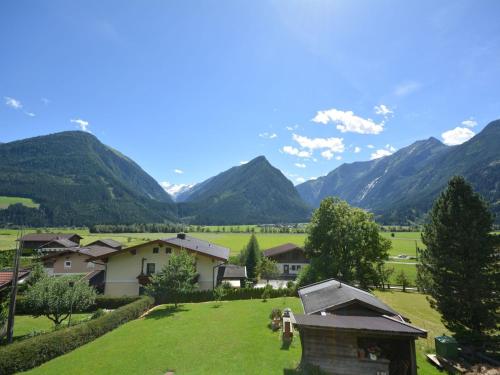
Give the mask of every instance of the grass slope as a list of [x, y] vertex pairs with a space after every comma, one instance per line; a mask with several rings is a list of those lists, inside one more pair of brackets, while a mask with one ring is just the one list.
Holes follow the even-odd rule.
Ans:
[[17, 197], [5, 196], [0, 196], [0, 209], [5, 209], [11, 205], [19, 203], [27, 207], [32, 208], [39, 208], [39, 204], [35, 203], [32, 199], [28, 198]]
[[[181, 374], [283, 374], [285, 369], [295, 368], [300, 361], [301, 347], [297, 336], [288, 350], [282, 349], [279, 334], [271, 332], [267, 326], [269, 321], [268, 316], [273, 307], [290, 307], [296, 312], [303, 312], [298, 298], [276, 298], [265, 303], [259, 300], [251, 300], [224, 302], [216, 309], [213, 302], [196, 304], [183, 304], [176, 312], [169, 306], [161, 306], [147, 317], [131, 322], [72, 352], [51, 361], [29, 372], [31, 374], [50, 374], [63, 373], [72, 368], [72, 374], [143, 374], [160, 375], [171, 369]], [[420, 375], [430, 375], [440, 373], [425, 361], [425, 352], [433, 347], [433, 337], [446, 331], [440, 322], [439, 315], [429, 307], [424, 295], [396, 292], [376, 292], [378, 296], [401, 313], [411, 319], [414, 324], [429, 331], [429, 338], [417, 340], [417, 359]]]
[[[36, 318], [32, 316], [28, 315], [18, 315], [15, 317], [14, 332], [14, 338], [20, 338], [24, 336], [34, 332], [47, 331], [47, 332], [52, 331], [54, 327], [54, 323], [50, 320], [43, 316]], [[83, 313], [81, 314], [72, 314], [72, 322], [76, 322], [84, 319], [90, 316], [90, 314]], [[67, 319], [63, 324], [68, 323]]]

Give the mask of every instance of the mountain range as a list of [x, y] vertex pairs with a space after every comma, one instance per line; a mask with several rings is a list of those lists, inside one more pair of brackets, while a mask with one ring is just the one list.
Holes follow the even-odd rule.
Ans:
[[447, 146], [434, 138], [416, 142], [388, 156], [374, 160], [341, 165], [323, 177], [302, 183], [296, 187], [303, 200], [313, 207], [317, 207], [326, 196], [337, 196], [353, 205], [372, 211], [379, 222], [384, 224], [403, 223], [413, 223], [421, 221], [424, 215], [431, 207], [434, 200], [445, 187], [449, 179], [454, 175], [463, 175], [481, 195], [489, 202], [494, 213], [500, 213], [500, 119], [488, 124], [483, 130], [465, 143], [455, 146]]
[[468, 141], [458, 146], [447, 146], [434, 138], [416, 142], [388, 156], [374, 160], [344, 164], [322, 177], [295, 186], [262, 155], [245, 164], [231, 168], [198, 184], [173, 189], [175, 200], [150, 176], [129, 158], [101, 142], [91, 134], [77, 131], [65, 132], [0, 144], [0, 196], [29, 197], [41, 206], [37, 209], [14, 204], [0, 211], [0, 224], [20, 224], [38, 226], [146, 223], [159, 222], [184, 222], [207, 225], [306, 222], [314, 208], [327, 196], [338, 196], [351, 204], [372, 211], [379, 222], [385, 224], [404, 224], [420, 222], [452, 175], [463, 175], [490, 204], [495, 214], [500, 214], [500, 119], [489, 124], [479, 133]]

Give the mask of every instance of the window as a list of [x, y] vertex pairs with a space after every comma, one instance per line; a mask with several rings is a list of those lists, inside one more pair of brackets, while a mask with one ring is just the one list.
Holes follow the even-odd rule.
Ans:
[[166, 255], [167, 254], [171, 254], [172, 250], [172, 248], [171, 247], [167, 247], [165, 250]]
[[64, 268], [71, 268], [71, 261], [66, 260], [64, 263]]
[[301, 266], [299, 265], [298, 266], [297, 264], [296, 269], [298, 272], [301, 268]]
[[147, 263], [146, 267], [146, 271], [147, 275], [150, 275], [155, 273], [155, 263]]
[[292, 265], [291, 268], [294, 272], [296, 270], [296, 266], [294, 265]]
[[156, 247], [154, 248], [153, 249], [153, 254], [158, 254], [159, 253], [159, 249], [160, 248]]

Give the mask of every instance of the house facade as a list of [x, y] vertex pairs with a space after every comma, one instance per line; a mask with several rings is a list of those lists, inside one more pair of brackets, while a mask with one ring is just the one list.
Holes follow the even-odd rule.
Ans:
[[112, 296], [135, 296], [141, 294], [144, 286], [148, 283], [151, 275], [162, 271], [163, 266], [167, 264], [171, 255], [184, 250], [193, 255], [196, 261], [196, 270], [199, 275], [198, 280], [198, 286], [200, 290], [208, 290], [213, 288], [216, 282], [218, 266], [227, 261], [229, 254], [229, 249], [179, 233], [176, 237], [151, 241], [98, 257], [106, 264], [105, 287], [105, 295]]
[[278, 269], [281, 277], [284, 278], [295, 278], [299, 273], [303, 267], [309, 264], [309, 260], [305, 257], [304, 249], [295, 244], [291, 243], [287, 243], [282, 245], [268, 249], [262, 252], [264, 256], [277, 262]]
[[331, 279], [301, 288], [298, 292], [306, 314], [295, 315], [296, 325], [300, 333], [302, 348], [302, 362], [319, 366], [324, 373], [339, 375], [376, 374], [383, 375], [417, 375], [415, 340], [420, 337], [427, 337], [426, 331], [412, 325], [398, 313], [371, 294], [355, 287]]

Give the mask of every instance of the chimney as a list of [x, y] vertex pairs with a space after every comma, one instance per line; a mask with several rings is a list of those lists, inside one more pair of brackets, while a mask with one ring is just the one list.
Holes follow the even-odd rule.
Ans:
[[177, 236], [178, 240], [179, 239], [185, 240], [186, 237], [185, 233], [178, 233]]

